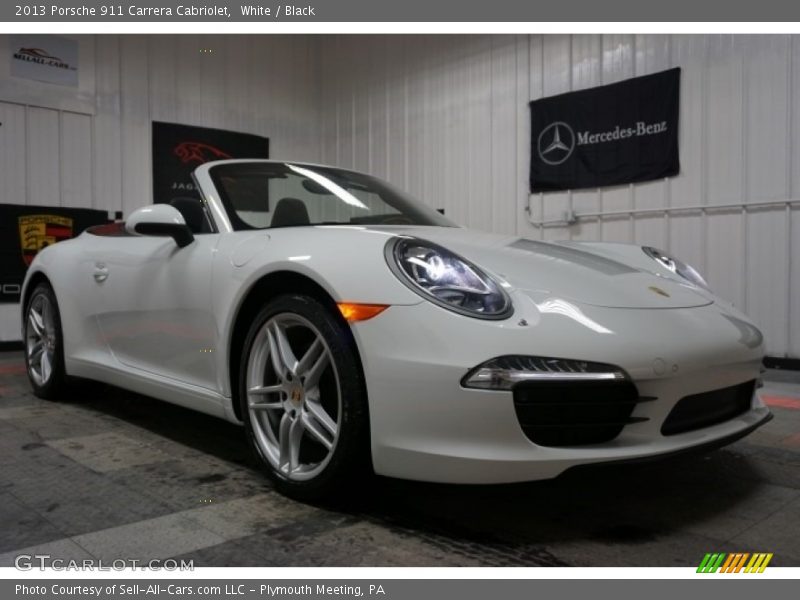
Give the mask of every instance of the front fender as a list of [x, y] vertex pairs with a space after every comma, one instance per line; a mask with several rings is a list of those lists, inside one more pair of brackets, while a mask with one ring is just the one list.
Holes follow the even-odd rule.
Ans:
[[411, 291], [392, 274], [385, 262], [383, 251], [386, 236], [342, 240], [341, 232], [304, 230], [305, 236], [288, 230], [223, 235], [218, 246], [213, 267], [213, 303], [218, 329], [217, 363], [221, 376], [218, 383], [223, 396], [231, 396], [228, 360], [232, 333], [242, 304], [256, 284], [269, 275], [281, 272], [293, 273], [307, 278], [324, 290], [333, 300], [374, 304], [401, 305], [419, 304], [423, 299]]

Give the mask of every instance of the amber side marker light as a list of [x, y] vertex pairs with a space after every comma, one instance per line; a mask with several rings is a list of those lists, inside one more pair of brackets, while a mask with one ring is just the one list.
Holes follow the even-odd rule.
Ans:
[[388, 305], [365, 304], [342, 302], [337, 304], [341, 313], [346, 320], [351, 323], [370, 319], [376, 316], [388, 308]]

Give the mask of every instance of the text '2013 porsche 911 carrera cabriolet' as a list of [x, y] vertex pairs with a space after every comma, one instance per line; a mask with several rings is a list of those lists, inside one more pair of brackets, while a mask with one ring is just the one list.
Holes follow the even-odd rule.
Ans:
[[763, 354], [762, 334], [744, 315], [711, 292], [700, 274], [678, 259], [654, 248], [614, 243], [546, 242], [464, 229], [374, 177], [347, 170], [307, 164], [258, 160], [227, 160], [203, 164], [194, 173], [201, 199], [182, 198], [137, 209], [125, 222], [91, 228], [78, 237], [42, 250], [31, 264], [23, 287], [22, 318], [27, 370], [37, 396], [57, 399], [71, 377], [98, 380], [243, 424], [250, 447], [283, 492], [306, 499], [334, 493], [346, 479], [365, 472], [418, 480], [457, 483], [499, 483], [551, 478], [572, 467], [594, 463], [644, 459], [726, 444], [752, 431], [771, 417], [756, 393]]

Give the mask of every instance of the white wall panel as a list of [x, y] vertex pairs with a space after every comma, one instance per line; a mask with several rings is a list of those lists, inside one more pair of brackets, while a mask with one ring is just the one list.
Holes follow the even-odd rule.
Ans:
[[[366, 94], [368, 127], [369, 132], [367, 153], [368, 171], [374, 175], [385, 179], [388, 174], [388, 147], [389, 143], [388, 130], [389, 121], [388, 104], [388, 81], [384, 79], [382, 89], [376, 90], [374, 94]], [[374, 51], [369, 54], [368, 67], [368, 80], [376, 79], [376, 70], [382, 69], [386, 64], [387, 38], [378, 37], [373, 44]]]
[[[415, 36], [365, 37], [327, 36], [322, 41], [322, 130], [325, 161], [349, 165], [360, 138], [371, 140], [371, 168], [435, 207], [446, 207], [448, 216], [467, 226], [546, 239], [604, 239], [648, 244], [671, 250], [701, 268], [713, 287], [750, 313], [765, 330], [771, 355], [800, 355], [800, 207], [739, 208], [612, 216], [582, 220], [571, 226], [533, 227], [528, 220], [560, 220], [567, 211], [588, 212], [756, 202], [793, 198], [800, 188], [800, 42], [790, 36], [539, 35], [531, 36]], [[682, 67], [680, 129], [681, 174], [671, 179], [606, 189], [530, 195], [527, 190], [530, 139], [528, 102], [533, 99], [655, 72], [676, 66]], [[361, 67], [357, 57], [369, 56], [369, 68]], [[356, 114], [364, 104], [369, 118]], [[375, 139], [381, 140], [381, 150], [375, 151]], [[388, 156], [385, 173], [379, 164]]]
[[[528, 36], [528, 82], [527, 97], [530, 101], [545, 96], [544, 87], [544, 36]], [[527, 219], [520, 220], [522, 229], [520, 233], [541, 239], [544, 237], [544, 228], [531, 226], [531, 221], [539, 221], [545, 218], [544, 207], [544, 194], [529, 196], [527, 204]], [[523, 132], [527, 131], [528, 135], [518, 133], [523, 139], [521, 143], [527, 146], [527, 161], [529, 167], [531, 147], [530, 132], [531, 122], [529, 109], [526, 105], [527, 121], [527, 127], [521, 128]]]
[[[541, 93], [532, 99], [549, 96], [571, 91], [572, 83], [571, 37], [567, 36], [544, 36], [543, 41], [541, 59], [539, 66], [541, 70]], [[558, 192], [547, 195], [547, 202], [544, 195], [540, 195], [539, 199], [542, 205], [542, 212], [545, 218], [550, 219], [562, 216], [571, 209], [571, 202], [572, 192]], [[542, 238], [551, 240], [565, 237], [563, 233], [552, 229], [545, 229]]]
[[[603, 35], [601, 45], [601, 62], [602, 84], [606, 85], [624, 80], [634, 76], [635, 66], [635, 35]], [[604, 189], [601, 193], [600, 204], [602, 211], [621, 211], [633, 208], [633, 185], [629, 186], [616, 186]], [[633, 230], [633, 219], [627, 216], [616, 216], [603, 220], [600, 225], [600, 238], [605, 240], [631, 239]]]
[[95, 60], [96, 68], [96, 113], [93, 118], [94, 190], [94, 208], [107, 210], [114, 213], [122, 210], [122, 173], [123, 169], [122, 156], [121, 113], [120, 62], [120, 38], [116, 36], [97, 36], [95, 47], [98, 58]]
[[[444, 164], [443, 178], [444, 188], [431, 202], [435, 208], [443, 208], [450, 217], [463, 220], [467, 220], [473, 195], [477, 193], [472, 187], [472, 181], [468, 176], [470, 166], [470, 140], [475, 134], [469, 123], [474, 114], [468, 107], [473, 101], [473, 97], [469, 92], [472, 80], [470, 68], [472, 48], [467, 42], [467, 38], [449, 38], [452, 45], [450, 63], [452, 67], [446, 69], [447, 84], [450, 91], [447, 95], [448, 105], [445, 117], [445, 148], [440, 151]], [[406, 177], [411, 178], [412, 174], [410, 170]], [[477, 165], [477, 169], [485, 169], [481, 165]]]
[[[641, 75], [661, 71], [675, 66], [671, 57], [672, 38], [667, 35], [637, 35], [635, 39], [635, 75]], [[665, 214], [652, 213], [634, 215], [633, 229], [633, 242], [647, 244], [660, 248], [668, 247], [666, 220]], [[662, 180], [637, 184], [634, 188], [634, 206], [639, 209], [652, 209], [666, 207], [669, 203], [669, 186]]]
[[[800, 355], [800, 207], [773, 206], [598, 217], [571, 225], [533, 226], [530, 221], [561, 219], [567, 211], [588, 212], [786, 200], [800, 195], [800, 41], [790, 36], [547, 35], [539, 36], [101, 36], [81, 38], [81, 55], [88, 66], [79, 91], [55, 107], [1, 96], [15, 84], [0, 71], [0, 194], [9, 201], [129, 210], [151, 201], [150, 122], [155, 119], [247, 131], [271, 137], [272, 156], [340, 164], [384, 176], [462, 224], [482, 229], [547, 239], [619, 240], [653, 245], [672, 250], [701, 268], [714, 288], [750, 313], [764, 327], [771, 355]], [[529, 195], [530, 138], [528, 101], [658, 71], [675, 66], [682, 67], [680, 144], [681, 174], [670, 179], [608, 189]]]
[[[571, 41], [572, 63], [572, 79], [571, 90], [577, 90], [589, 88], [603, 84], [603, 54], [601, 49], [603, 40], [601, 35], [587, 35], [585, 36], [574, 36]], [[579, 212], [595, 212], [601, 210], [601, 194], [596, 190], [577, 190], [572, 192], [572, 210]], [[569, 237], [578, 240], [596, 240], [601, 238], [601, 223], [598, 219], [580, 223], [569, 232]]]
[[122, 175], [122, 210], [126, 216], [137, 208], [150, 203], [152, 198], [150, 102], [149, 98], [148, 45], [147, 38], [139, 36], [122, 36], [120, 44], [120, 53], [121, 129], [122, 146], [121, 157], [123, 166]]
[[61, 155], [61, 202], [63, 206], [93, 208], [93, 195], [92, 182], [93, 178], [92, 127], [92, 118], [88, 115], [64, 112], [61, 115], [61, 131], [59, 148]]
[[[742, 48], [731, 35], [709, 36], [707, 48], [705, 121], [706, 133], [706, 194], [712, 203], [733, 203], [746, 201], [746, 194], [741, 184], [745, 165], [744, 129], [730, 124], [741, 122], [743, 117], [743, 77]], [[706, 259], [705, 270], [710, 285], [722, 295], [740, 306], [744, 306], [746, 289], [743, 275], [746, 253], [742, 232], [745, 218], [741, 208], [713, 211], [706, 220]]]
[[[789, 100], [787, 95], [788, 75], [790, 66], [788, 36], [746, 37], [742, 39], [746, 87], [745, 92], [745, 113], [746, 149], [745, 158], [747, 199], [775, 199], [788, 197], [790, 180], [788, 173]], [[747, 219], [747, 287], [746, 304], [748, 313], [770, 333], [770, 343], [773, 353], [785, 354], [788, 344], [786, 325], [788, 296], [787, 263], [787, 223], [785, 210], [759, 208], [750, 210]]]
[[[787, 218], [789, 225], [789, 243], [788, 256], [789, 268], [788, 272], [789, 284], [789, 293], [787, 307], [787, 329], [789, 333], [789, 348], [787, 354], [791, 356], [800, 356], [800, 300], [800, 205], [790, 208], [787, 212]], [[790, 132], [790, 153], [789, 168], [791, 175], [789, 196], [793, 198], [800, 195], [800, 142], [800, 108], [798, 100], [800, 96], [800, 41], [795, 37], [791, 37], [791, 52], [789, 59], [791, 68], [790, 75], [792, 85], [790, 94], [789, 113], [791, 127]]]
[[[380, 97], [380, 89], [373, 94], [366, 93], [367, 84], [363, 82], [369, 80], [370, 74], [369, 69], [372, 52], [366, 53], [358, 52], [359, 40], [353, 40], [353, 60], [356, 66], [355, 72], [356, 76], [351, 80], [352, 102], [352, 129], [353, 133], [352, 146], [353, 158], [352, 167], [358, 170], [367, 170], [371, 168], [372, 157], [370, 152], [372, 143], [372, 133], [370, 114], [371, 99], [375, 96]], [[378, 48], [377, 40], [371, 36], [369, 46]]]
[[[387, 178], [407, 188], [407, 173], [408, 145], [397, 141], [407, 139], [408, 119], [408, 68], [404, 58], [404, 46], [392, 42], [391, 38], [386, 38], [386, 46], [384, 67], [386, 71], [386, 88], [388, 108], [387, 123]], [[452, 127], [451, 140], [461, 132], [463, 128]], [[332, 130], [327, 126], [324, 131], [326, 137], [322, 142], [327, 145], [331, 142], [326, 138]], [[324, 108], [329, 99], [336, 98], [323, 93], [322, 99]], [[335, 61], [335, 56], [329, 58], [325, 53], [324, 60]], [[323, 118], [323, 123], [327, 123], [331, 119]]]
[[[321, 88], [319, 39], [312, 36], [291, 36], [104, 35], [78, 36], [80, 57], [80, 86], [74, 89], [12, 78], [0, 64], [0, 198], [0, 202], [98, 208], [102, 210], [129, 212], [152, 201], [151, 121], [160, 120], [243, 131], [270, 137], [272, 156], [317, 161], [321, 160]], [[0, 341], [18, 336], [17, 325], [0, 316]], [[7, 46], [8, 36], [0, 35], [0, 51]]]
[[[705, 129], [707, 86], [706, 57], [707, 38], [703, 36], [683, 35], [673, 37], [671, 56], [673, 65], [681, 67], [679, 148], [682, 174], [670, 180], [670, 206], [689, 206], [708, 203], [705, 192], [707, 135]], [[705, 264], [705, 233], [703, 229], [704, 216], [695, 212], [679, 212], [668, 215], [668, 247], [703, 272]]]
[[27, 204], [26, 181], [27, 149], [25, 106], [0, 102], [0, 157], [0, 203]]
[[59, 147], [60, 143], [60, 125], [59, 112], [55, 110], [29, 107], [26, 112], [27, 150], [27, 174], [28, 204], [57, 206], [61, 206], [61, 196], [60, 175], [61, 171]]
[[[491, 91], [489, 118], [491, 143], [490, 150], [490, 167], [491, 187], [487, 203], [492, 206], [492, 229], [500, 231], [515, 231], [517, 214], [515, 202], [509, 201], [515, 197], [517, 169], [516, 160], [517, 115], [516, 106], [516, 39], [511, 36], [492, 36]], [[507, 202], [494, 202], [493, 198], [508, 198]], [[447, 155], [447, 147], [442, 149], [442, 155]]]
[[516, 35], [517, 50], [516, 67], [516, 155], [516, 172], [515, 176], [516, 186], [516, 227], [513, 231], [520, 232], [527, 231], [529, 227], [528, 215], [531, 206], [529, 190], [530, 140], [519, 132], [530, 128], [530, 116], [528, 104], [531, 98], [529, 74], [530, 73], [531, 45], [529, 36], [523, 35]]
[[[148, 46], [148, 96], [154, 100], [149, 106], [150, 118], [155, 121], [182, 122], [179, 115], [178, 104], [179, 100], [178, 89], [178, 72], [188, 66], [186, 61], [181, 61], [182, 57], [179, 48], [182, 36], [159, 35], [153, 37]], [[197, 45], [202, 43], [199, 38], [187, 38]], [[195, 59], [194, 52], [190, 58]]]
[[[472, 227], [481, 227], [493, 229], [491, 185], [492, 174], [491, 135], [491, 85], [485, 85], [491, 82], [491, 37], [479, 36], [469, 38], [469, 43], [471, 60], [466, 61], [469, 70], [468, 81], [468, 130], [467, 151], [468, 209], [466, 218], [460, 217], [457, 204], [452, 212], [453, 216]], [[432, 179], [436, 178], [435, 164], [429, 176]], [[442, 150], [438, 153], [441, 157]]]
[[[69, 97], [67, 88], [13, 79], [0, 70], [0, 112], [4, 124], [0, 132], [0, 150], [11, 144], [22, 154], [4, 151], [0, 159], [0, 175], [14, 171], [2, 179], [0, 190], [10, 201], [71, 206], [90, 206], [111, 211], [129, 211], [152, 201], [151, 156], [151, 120], [160, 120], [246, 131], [270, 137], [274, 156], [320, 161], [320, 56], [318, 39], [308, 36], [200, 36], [196, 35], [110, 36], [78, 36], [81, 56], [81, 84]], [[24, 83], [28, 105], [3, 96], [3, 89], [18, 89]], [[46, 104], [55, 87], [59, 87], [58, 103]], [[6, 46], [7, 36], [0, 36], [0, 47]]]

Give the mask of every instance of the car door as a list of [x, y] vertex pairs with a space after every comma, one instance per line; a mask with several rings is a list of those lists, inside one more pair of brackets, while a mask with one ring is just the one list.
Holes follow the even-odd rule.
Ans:
[[101, 334], [114, 358], [128, 368], [213, 390], [217, 387], [214, 359], [217, 331], [211, 301], [212, 263], [219, 233], [197, 234], [194, 241], [181, 249], [170, 237], [130, 236], [104, 238], [96, 244], [88, 265], [93, 274], [89, 292]]

